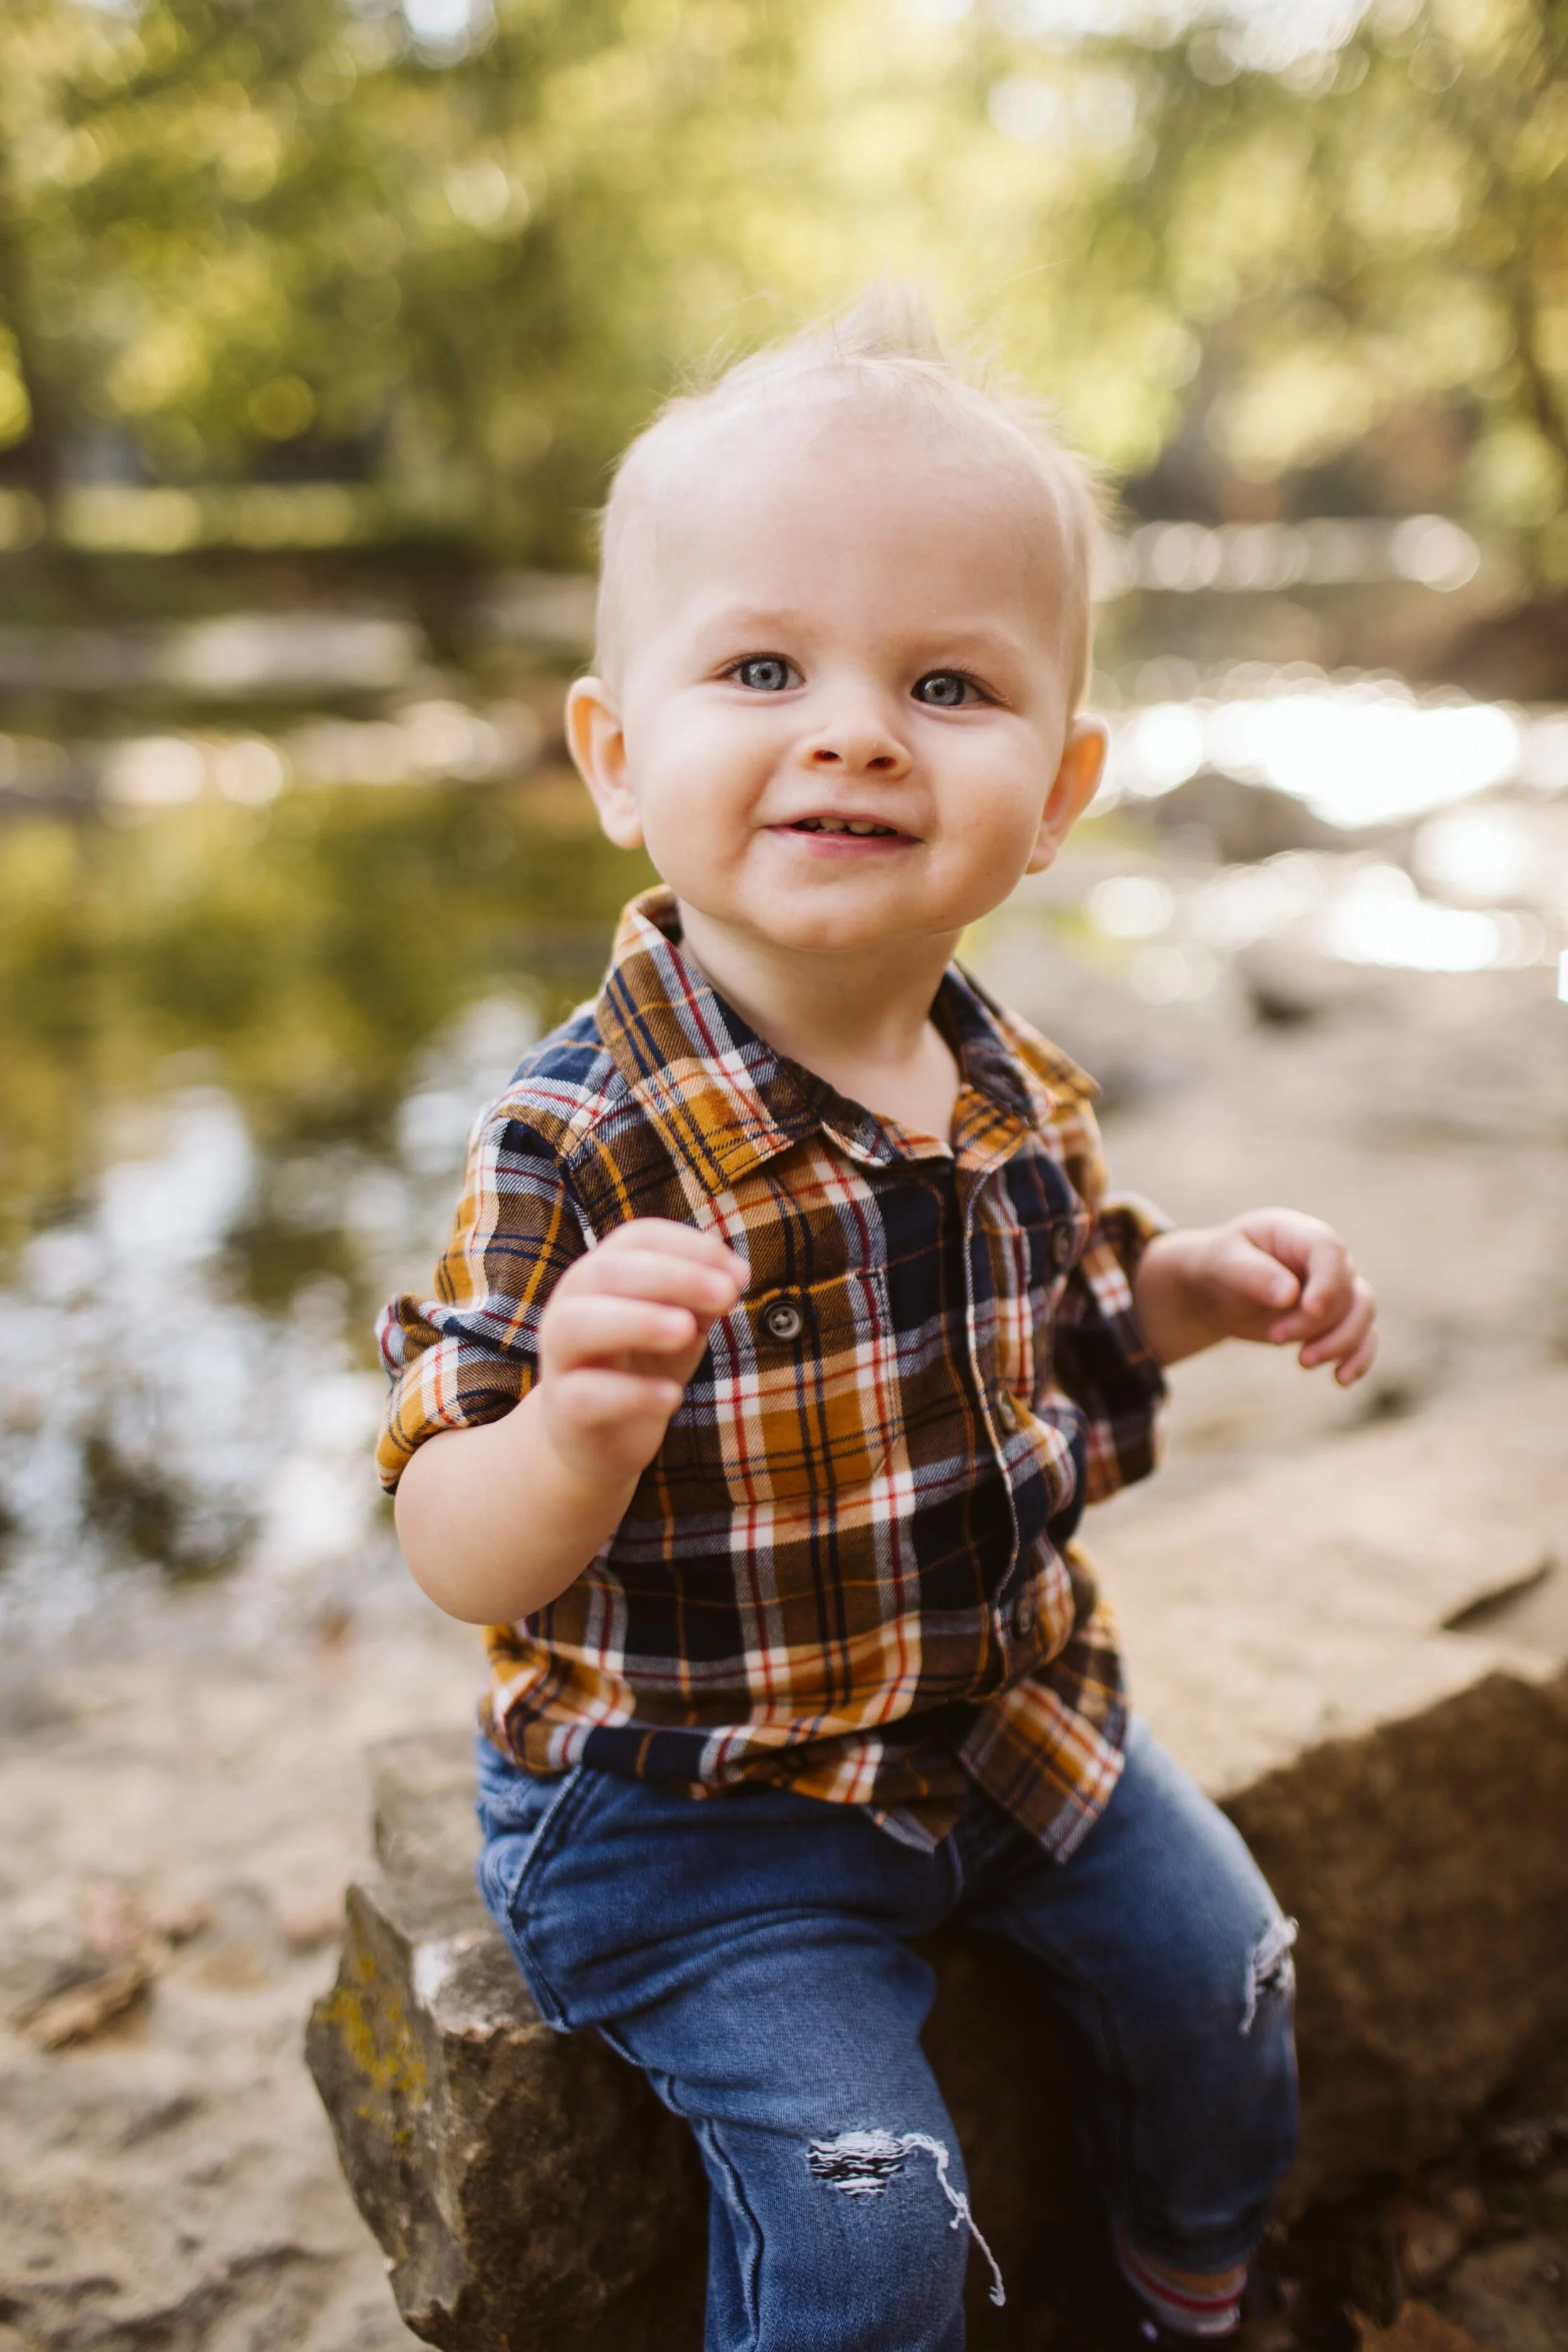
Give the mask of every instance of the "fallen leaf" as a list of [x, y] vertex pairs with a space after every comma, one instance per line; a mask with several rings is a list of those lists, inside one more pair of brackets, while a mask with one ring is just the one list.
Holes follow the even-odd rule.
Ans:
[[43, 2003], [23, 2024], [24, 2034], [45, 2049], [56, 2050], [89, 2039], [127, 2010], [141, 1997], [168, 1958], [168, 1946], [151, 1937], [132, 1953], [90, 1979], [61, 1992]]
[[1485, 2352], [1473, 2336], [1426, 2304], [1415, 2300], [1405, 2304], [1387, 2329], [1380, 2329], [1358, 2312], [1349, 2314], [1357, 2330], [1359, 2352]]

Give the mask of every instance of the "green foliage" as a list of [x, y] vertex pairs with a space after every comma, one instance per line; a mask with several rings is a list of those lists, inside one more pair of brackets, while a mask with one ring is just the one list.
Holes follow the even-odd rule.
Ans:
[[929, 278], [1058, 396], [1074, 433], [1114, 471], [1142, 472], [1174, 444], [1231, 478], [1266, 484], [1370, 448], [1376, 498], [1420, 497], [1401, 453], [1446, 446], [1450, 490], [1476, 520], [1568, 569], [1559, 515], [1568, 452], [1568, 14], [1563, 0], [993, 0], [989, 9], [919, 0], [476, 0], [471, 39], [423, 49], [391, 0], [8, 0], [0, 19], [0, 467], [49, 492], [68, 450], [107, 436], [162, 481], [362, 474], [481, 542], [547, 562], [580, 561], [609, 457], [686, 364], [720, 337], [754, 340], [888, 269]]
[[[1341, 15], [1349, 37], [1334, 47], [1302, 46], [1274, 70], [1249, 64], [1246, 28], [1199, 22], [1183, 40], [1145, 47], [1126, 37], [1086, 45], [1065, 70], [1124, 74], [1136, 92], [1138, 124], [1123, 174], [1079, 206], [1080, 258], [1068, 274], [1087, 325], [1111, 281], [1142, 300], [1151, 328], [1178, 362], [1158, 436], [1200, 434], [1232, 475], [1264, 483], [1369, 446], [1389, 504], [1402, 503], [1401, 461], [1445, 428], [1454, 447], [1453, 492], [1483, 526], [1534, 544], [1568, 572], [1568, 543], [1552, 543], [1568, 476], [1568, 10], [1557, 0], [1395, 0]], [[1324, 10], [1277, 10], [1278, 30], [1300, 29]], [[1036, 48], [1031, 68], [1050, 78], [1065, 68]]]

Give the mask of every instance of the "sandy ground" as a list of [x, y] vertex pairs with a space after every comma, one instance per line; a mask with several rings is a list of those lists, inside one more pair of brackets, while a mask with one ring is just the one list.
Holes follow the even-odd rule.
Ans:
[[[161, 1610], [67, 1657], [12, 1658], [0, 1685], [0, 2352], [82, 2347], [107, 2352], [374, 2352], [411, 2341], [395, 2317], [377, 2251], [351, 2207], [299, 2048], [307, 2006], [331, 1976], [341, 1888], [365, 1852], [363, 1748], [379, 1736], [465, 1717], [479, 1674], [476, 1640], [411, 1601], [332, 1639], [247, 1652], [227, 1632], [220, 1596]], [[1191, 1219], [1278, 1199], [1311, 1208], [1342, 1224], [1384, 1295], [1386, 1343], [1376, 1379], [1351, 1398], [1258, 1351], [1224, 1350], [1177, 1377], [1170, 1465], [1160, 1482], [1111, 1507], [1139, 1515], [1246, 1462], [1314, 1444], [1360, 1415], [1418, 1412], [1435, 1397], [1568, 1355], [1568, 1016], [1541, 971], [1448, 980], [1367, 980], [1320, 1019], [1287, 1029], [1252, 1027], [1215, 1013], [1146, 1016], [1086, 998], [1055, 1025], [1083, 1058], [1128, 1059], [1146, 1041], [1162, 1081], [1110, 1110], [1114, 1172]], [[1536, 2352], [1568, 2336], [1550, 2236], [1534, 2208], [1527, 2227], [1480, 2237], [1446, 2287], [1451, 2321], [1494, 2352]], [[1545, 2176], [1568, 2219], [1568, 2173]]]
[[0, 2038], [0, 2345], [248, 2352], [271, 2346], [357, 2352], [413, 2341], [396, 2320], [376, 2248], [350, 2204], [300, 2047], [308, 2004], [331, 1978], [343, 1882], [365, 1852], [364, 1744], [413, 1723], [460, 1718], [477, 1681], [474, 1643], [431, 1615], [366, 1645], [247, 1659], [224, 1651], [216, 1628], [185, 1622], [180, 1654], [103, 1657], [10, 1692], [11, 1733], [0, 1748], [0, 1830], [6, 1929], [0, 1979], [12, 2020], [26, 2016], [82, 1978], [145, 1971], [147, 1984], [95, 2035], [54, 2050], [16, 2029]]

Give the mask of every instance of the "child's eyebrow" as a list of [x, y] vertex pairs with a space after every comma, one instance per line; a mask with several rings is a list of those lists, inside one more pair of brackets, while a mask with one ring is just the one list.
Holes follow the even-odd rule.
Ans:
[[813, 632], [813, 616], [805, 612], [781, 607], [744, 604], [718, 606], [698, 615], [694, 627], [705, 643], [710, 638], [726, 645], [782, 637], [803, 638]]
[[982, 666], [992, 664], [1020, 664], [1026, 658], [1027, 647], [1022, 639], [1012, 631], [989, 624], [958, 624], [949, 626], [934, 625], [929, 632], [922, 628], [920, 639], [940, 646], [943, 656], [972, 659]]
[[[902, 632], [902, 656], [928, 669], [956, 662], [1016, 667], [1027, 660], [1028, 646], [1016, 632], [988, 622], [936, 619]], [[788, 607], [737, 604], [719, 607], [699, 616], [694, 630], [705, 649], [725, 652], [734, 646], [808, 644], [821, 633], [821, 615]]]

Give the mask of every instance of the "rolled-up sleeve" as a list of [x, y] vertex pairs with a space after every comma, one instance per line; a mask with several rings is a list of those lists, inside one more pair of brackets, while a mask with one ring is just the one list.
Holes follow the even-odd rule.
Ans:
[[463, 1194], [429, 1294], [402, 1293], [388, 1304], [377, 1324], [377, 1341], [393, 1386], [376, 1461], [382, 1483], [390, 1492], [420, 1444], [432, 1435], [491, 1421], [510, 1411], [530, 1390], [536, 1375], [538, 1325], [557, 1281], [587, 1245], [585, 1232], [551, 1142], [531, 1127], [517, 1103], [505, 1097], [478, 1121], [470, 1139]]
[[1166, 1382], [1135, 1312], [1132, 1286], [1143, 1251], [1173, 1222], [1152, 1204], [1130, 1192], [1107, 1196], [1098, 1128], [1085, 1102], [1067, 1130], [1068, 1170], [1089, 1217], [1088, 1237], [1055, 1309], [1053, 1344], [1055, 1379], [1084, 1414], [1086, 1426], [1085, 1501], [1096, 1503], [1151, 1473], [1159, 1458]]

